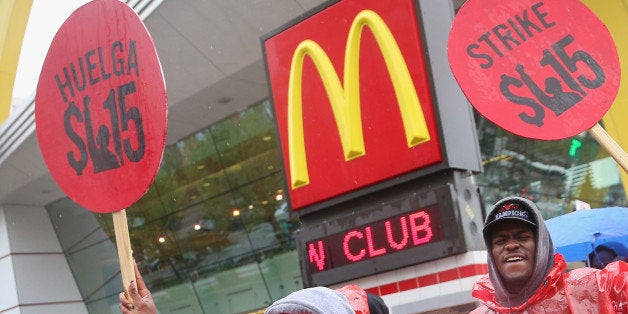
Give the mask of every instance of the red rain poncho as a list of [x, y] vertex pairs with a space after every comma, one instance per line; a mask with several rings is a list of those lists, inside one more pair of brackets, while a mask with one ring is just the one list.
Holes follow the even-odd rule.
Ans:
[[565, 273], [566, 265], [563, 256], [557, 253], [554, 257], [554, 265], [547, 274], [543, 283], [535, 293], [524, 304], [511, 308], [498, 305], [495, 299], [495, 292], [488, 275], [483, 276], [473, 287], [472, 295], [485, 304], [471, 313], [535, 313], [628, 313], [628, 264], [624, 262], [613, 262], [601, 270], [586, 267], [576, 269]]
[[347, 299], [351, 307], [355, 312], [355, 314], [370, 314], [368, 303], [367, 295], [365, 291], [358, 286], [353, 284], [351, 284], [335, 290], [343, 294]]

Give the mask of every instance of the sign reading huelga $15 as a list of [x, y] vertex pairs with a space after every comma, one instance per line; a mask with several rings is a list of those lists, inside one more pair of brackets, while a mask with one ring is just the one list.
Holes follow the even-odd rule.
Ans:
[[63, 24], [55, 36], [45, 59], [38, 83], [36, 95], [36, 128], [41, 151], [52, 176], [67, 195], [82, 206], [92, 211], [106, 213], [122, 210], [131, 205], [145, 193], [155, 177], [158, 170], [165, 145], [167, 106], [165, 84], [160, 63], [152, 40], [143, 23], [134, 11], [125, 4], [116, 0], [95, 0], [77, 9]]

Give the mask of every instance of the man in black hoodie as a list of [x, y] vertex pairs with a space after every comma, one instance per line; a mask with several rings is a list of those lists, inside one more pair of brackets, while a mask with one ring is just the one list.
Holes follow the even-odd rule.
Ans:
[[582, 268], [566, 273], [566, 264], [562, 255], [555, 253], [551, 237], [539, 210], [533, 202], [519, 197], [507, 197], [496, 203], [488, 215], [483, 229], [485, 243], [487, 248], [487, 259], [489, 274], [482, 277], [473, 287], [472, 295], [483, 303], [474, 313], [614, 313], [619, 312], [628, 313], [628, 264], [621, 262], [610, 263], [604, 270]]

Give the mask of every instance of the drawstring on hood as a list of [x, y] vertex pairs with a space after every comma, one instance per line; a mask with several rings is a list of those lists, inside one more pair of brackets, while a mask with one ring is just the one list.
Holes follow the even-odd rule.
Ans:
[[[487, 216], [484, 229], [484, 240], [488, 250], [487, 259], [489, 272], [489, 276], [495, 290], [495, 297], [498, 304], [504, 307], [515, 307], [525, 303], [541, 286], [546, 276], [554, 264], [554, 246], [544, 220], [535, 204], [527, 199], [519, 197], [508, 197], [501, 200], [495, 204]], [[507, 291], [501, 277], [498, 272], [496, 265], [491, 252], [491, 231], [499, 219], [499, 212], [502, 207], [508, 204], [516, 204], [524, 207], [524, 210], [531, 213], [532, 217], [516, 217], [515, 219], [523, 220], [535, 226], [536, 246], [534, 268], [531, 277], [523, 289], [523, 293], [512, 294]]]

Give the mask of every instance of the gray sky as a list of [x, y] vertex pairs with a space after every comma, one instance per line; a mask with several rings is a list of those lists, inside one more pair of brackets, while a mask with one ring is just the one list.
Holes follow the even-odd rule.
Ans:
[[54, 36], [63, 23], [72, 12], [85, 3], [89, 2], [89, 0], [34, 0], [26, 30], [16, 76], [13, 93], [13, 98], [18, 100], [18, 106], [21, 101], [25, 100], [35, 93], [37, 82], [46, 54]]

